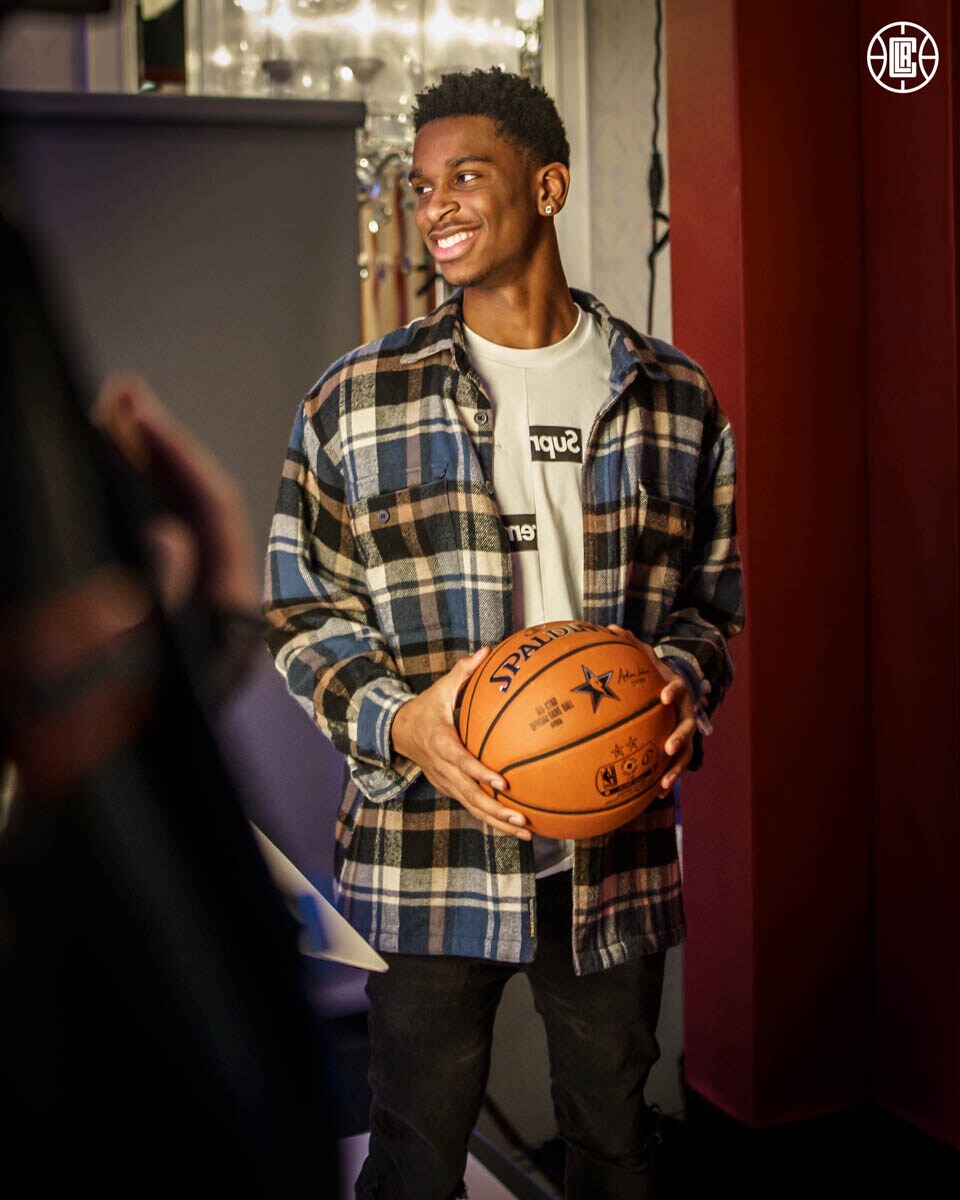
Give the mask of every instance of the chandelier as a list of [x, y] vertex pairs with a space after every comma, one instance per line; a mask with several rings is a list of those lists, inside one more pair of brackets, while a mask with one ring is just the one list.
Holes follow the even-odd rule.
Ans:
[[363, 133], [372, 159], [387, 149], [409, 148], [412, 142], [407, 116], [414, 94], [447, 72], [499, 65], [540, 82], [543, 0], [230, 0], [194, 0], [186, 6], [187, 91], [198, 94], [323, 99], [362, 100], [368, 113]]
[[[541, 83], [543, 0], [188, 0], [185, 8], [186, 90], [195, 94], [321, 100], [360, 100], [365, 106], [365, 119], [357, 134], [356, 158], [361, 250], [358, 267], [366, 308], [382, 304], [377, 280], [413, 278], [413, 296], [432, 303], [431, 287], [438, 283], [427, 261], [417, 253], [417, 237], [407, 229], [412, 200], [404, 186], [414, 137], [409, 114], [417, 91], [438, 81], [443, 73], [498, 66]], [[390, 315], [364, 316], [365, 331], [406, 317], [420, 305], [403, 303]]]

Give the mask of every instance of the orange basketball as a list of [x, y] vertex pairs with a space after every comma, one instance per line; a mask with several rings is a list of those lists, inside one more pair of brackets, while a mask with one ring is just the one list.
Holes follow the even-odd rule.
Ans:
[[658, 700], [665, 683], [646, 653], [628, 638], [599, 625], [580, 621], [557, 621], [526, 628], [500, 642], [471, 675], [458, 697], [456, 720], [459, 735], [469, 751], [508, 782], [508, 792], [495, 794], [504, 804], [526, 815], [531, 832], [551, 837], [584, 838], [607, 832], [633, 819], [655, 799], [669, 760], [663, 746], [677, 723], [673, 709]]

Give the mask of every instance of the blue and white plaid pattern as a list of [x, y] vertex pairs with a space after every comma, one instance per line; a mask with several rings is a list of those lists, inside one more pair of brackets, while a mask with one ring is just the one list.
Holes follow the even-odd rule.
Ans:
[[[510, 546], [492, 494], [493, 421], [477, 424], [469, 414], [491, 408], [465, 353], [458, 293], [428, 316], [352, 352], [329, 368], [299, 406], [286, 458], [267, 556], [265, 613], [272, 627], [267, 642], [291, 692], [345, 757], [348, 769], [338, 818], [336, 868], [338, 906], [350, 922], [380, 951], [475, 956], [529, 962], [535, 951], [534, 871], [530, 844], [488, 829], [456, 802], [437, 794], [414, 764], [392, 754], [389, 726], [398, 707], [480, 646], [494, 645], [512, 631]], [[735, 471], [733, 434], [702, 370], [670, 345], [642, 335], [614, 317], [592, 296], [574, 291], [575, 300], [599, 320], [611, 352], [610, 393], [586, 439], [583, 466], [584, 620], [623, 625], [656, 649], [699, 692], [705, 716], [714, 710], [733, 678], [727, 641], [743, 627], [742, 584], [734, 512]], [[680, 942], [685, 934], [672, 797], [612, 834], [577, 843], [574, 870], [574, 961], [579, 972], [595, 971]]]

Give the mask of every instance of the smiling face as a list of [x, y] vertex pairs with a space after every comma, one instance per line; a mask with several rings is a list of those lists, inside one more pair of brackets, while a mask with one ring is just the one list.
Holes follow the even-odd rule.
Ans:
[[543, 247], [550, 223], [542, 217], [538, 201], [543, 170], [533, 166], [524, 151], [497, 135], [493, 120], [483, 116], [464, 116], [430, 120], [416, 135], [410, 181], [417, 195], [415, 222], [445, 281], [452, 286], [496, 288], [521, 283], [532, 274], [537, 254]]

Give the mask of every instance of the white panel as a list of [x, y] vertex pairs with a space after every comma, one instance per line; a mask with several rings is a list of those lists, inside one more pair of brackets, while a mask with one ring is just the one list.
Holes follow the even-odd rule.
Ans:
[[567, 204], [555, 223], [568, 283], [592, 291], [591, 212], [591, 157], [588, 113], [587, 36], [586, 6], [584, 0], [544, 0], [543, 81], [545, 89], [554, 99], [565, 125], [571, 149], [571, 193]]

